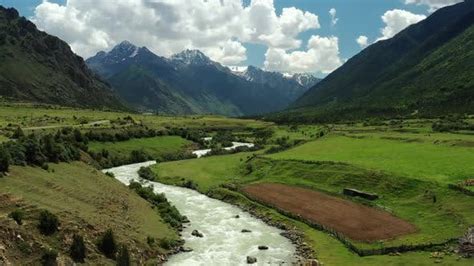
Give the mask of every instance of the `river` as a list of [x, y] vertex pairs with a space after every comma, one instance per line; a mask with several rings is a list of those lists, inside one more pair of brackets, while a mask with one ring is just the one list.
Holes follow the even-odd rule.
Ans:
[[[156, 193], [164, 193], [168, 199], [182, 214], [187, 216], [190, 222], [182, 232], [182, 237], [185, 241], [185, 247], [193, 249], [192, 252], [179, 253], [170, 257], [166, 265], [247, 265], [246, 256], [252, 256], [258, 259], [256, 265], [266, 265], [291, 264], [295, 259], [295, 248], [288, 239], [280, 235], [282, 231], [267, 224], [234, 206], [208, 197], [194, 190], [146, 181], [153, 186]], [[156, 163], [152, 161], [103, 170], [103, 172], [110, 172], [114, 174], [116, 179], [127, 185], [132, 180], [140, 180], [137, 172], [140, 167], [152, 165]], [[202, 238], [192, 236], [191, 232], [196, 229], [203, 234]], [[259, 245], [268, 246], [269, 250], [258, 250]], [[251, 233], [241, 233], [243, 229], [251, 230]]]

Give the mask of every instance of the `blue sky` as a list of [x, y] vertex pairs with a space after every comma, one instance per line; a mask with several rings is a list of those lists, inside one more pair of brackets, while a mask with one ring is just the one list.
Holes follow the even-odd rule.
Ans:
[[[342, 62], [356, 54], [363, 48], [355, 40], [362, 35], [367, 36], [370, 43], [382, 36], [381, 29], [385, 27], [387, 23], [382, 21], [382, 17], [388, 10], [400, 9], [414, 14], [428, 16], [430, 12], [429, 0], [274, 0], [273, 4], [277, 16], [281, 15], [283, 8], [294, 7], [304, 12], [309, 12], [317, 16], [320, 27], [305, 30], [297, 34], [296, 39], [301, 40], [301, 46], [297, 48], [285, 48], [285, 53], [289, 54], [298, 50], [304, 51], [311, 36], [316, 35], [325, 38], [334, 36], [338, 38], [339, 57]], [[231, 41], [237, 40], [245, 49], [246, 60], [227, 57], [213, 47], [208, 44], [202, 45], [204, 52], [208, 51], [212, 58], [227, 65], [254, 65], [260, 67], [265, 67], [266, 55], [267, 50], [270, 46], [264, 43], [238, 40], [233, 37]], [[93, 41], [78, 40], [67, 32], [62, 25], [53, 25], [45, 14], [37, 19], [40, 28], [41, 28], [68, 41], [76, 52], [84, 56], [88, 56], [102, 49], [110, 49], [111, 42], [109, 37], [107, 44], [94, 46], [89, 44]], [[43, 2], [42, 0], [0, 0], [1, 5], [18, 8], [21, 15], [31, 18], [35, 16], [35, 8]], [[156, 53], [167, 55], [180, 43], [174, 42], [167, 46], [151, 43], [140, 36], [131, 39], [139, 45], [151, 46]], [[269, 61], [268, 68], [279, 71], [281, 67], [281, 72], [292, 71]], [[336, 11], [337, 23], [332, 25], [329, 11], [333, 7]], [[326, 75], [328, 70], [316, 68], [306, 71], [316, 73], [320, 76]], [[61, 5], [67, 5], [65, 0], [49, 0], [48, 2], [57, 3]], [[405, 1], [423, 2], [426, 4], [405, 4]], [[100, 30], [110, 34], [103, 26], [97, 26]], [[45, 12], [55, 11], [54, 6], [50, 6]], [[298, 66], [296, 62], [294, 71], [306, 68]], [[249, 6], [250, 0], [244, 0], [243, 6]], [[114, 38], [127, 38], [122, 36], [129, 36], [125, 34]], [[164, 38], [157, 33], [157, 40]], [[200, 48], [197, 44], [191, 44], [195, 47]], [[460, 0], [445, 0], [454, 2]], [[290, 61], [282, 63], [294, 63]], [[85, 34], [83, 38], [88, 38]], [[275, 60], [279, 60], [278, 55]], [[112, 1], [104, 0], [103, 2]], [[151, 32], [155, 32], [152, 28]], [[237, 50], [232, 53], [237, 53]]]

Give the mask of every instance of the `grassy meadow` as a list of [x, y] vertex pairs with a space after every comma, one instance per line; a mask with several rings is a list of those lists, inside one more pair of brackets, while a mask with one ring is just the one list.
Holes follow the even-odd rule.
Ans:
[[[472, 177], [474, 153], [468, 143], [473, 139], [470, 134], [432, 132], [426, 121], [414, 121], [404, 126], [409, 132], [402, 132], [390, 127], [370, 127], [359, 125], [344, 126], [332, 125], [332, 132], [320, 138], [314, 136], [322, 127], [312, 126], [301, 126], [297, 129], [284, 126], [274, 127], [275, 131], [272, 140], [287, 136], [291, 140], [302, 140], [306, 142], [281, 152], [268, 154], [262, 151], [251, 153], [243, 153], [156, 164], [153, 168], [160, 182], [182, 186], [187, 181], [193, 181], [201, 193], [206, 193], [242, 206], [256, 204], [238, 193], [222, 188], [228, 184], [243, 186], [247, 184], [273, 182], [312, 189], [385, 210], [415, 225], [417, 229], [416, 233], [388, 240], [370, 243], [350, 241], [359, 249], [373, 249], [408, 244], [441, 243], [462, 235], [468, 227], [474, 225], [474, 198], [460, 192], [449, 189], [447, 185]], [[409, 252], [398, 255], [380, 255], [361, 257], [351, 252], [338, 240], [326, 233], [316, 230], [305, 224], [288, 218], [261, 205], [261, 212], [289, 223], [305, 233], [306, 241], [312, 245], [321, 261], [330, 265], [407, 265], [430, 265], [436, 262], [445, 265], [470, 265], [473, 260], [461, 259], [455, 254], [447, 252], [438, 257], [427, 251]], [[341, 195], [342, 189], [348, 187], [378, 194], [380, 198], [373, 202], [357, 198], [348, 198]]]
[[110, 153], [121, 154], [129, 154], [133, 151], [139, 149], [156, 158], [161, 155], [182, 152], [192, 147], [192, 142], [182, 138], [178, 136], [159, 136], [157, 137], [134, 139], [112, 143], [113, 142], [97, 142], [97, 141], [89, 143], [89, 148], [91, 151], [98, 152], [106, 148]]
[[373, 138], [369, 139], [332, 135], [277, 154], [268, 155], [269, 158], [279, 160], [333, 161], [347, 163], [369, 169], [382, 171], [393, 174], [427, 180], [438, 181], [444, 183], [452, 183], [472, 177], [474, 170], [474, 149], [467, 147], [463, 147], [444, 145], [438, 145], [431, 143], [398, 141], [394, 139]]

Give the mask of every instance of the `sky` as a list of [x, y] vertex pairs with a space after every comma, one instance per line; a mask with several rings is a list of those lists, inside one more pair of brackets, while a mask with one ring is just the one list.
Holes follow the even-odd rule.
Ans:
[[57, 36], [69, 43], [73, 51], [85, 58], [92, 56], [99, 51], [108, 51], [123, 40], [127, 40], [139, 46], [145, 46], [157, 54], [168, 57], [185, 49], [199, 49], [214, 60], [228, 66], [242, 66], [253, 65], [271, 71], [277, 71], [285, 73], [310, 73], [323, 77], [341, 65], [347, 60], [374, 42], [389, 38], [413, 23], [419, 22], [439, 8], [456, 3], [463, 0], [0, 0], [1, 5], [18, 9], [21, 14], [34, 22], [40, 29]]

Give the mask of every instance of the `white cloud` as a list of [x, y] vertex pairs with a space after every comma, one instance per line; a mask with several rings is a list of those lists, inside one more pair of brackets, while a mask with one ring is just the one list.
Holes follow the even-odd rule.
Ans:
[[266, 70], [278, 71], [292, 73], [303, 72], [315, 72], [330, 73], [342, 64], [342, 61], [339, 56], [338, 38], [334, 36], [328, 37], [321, 37], [316, 35], [311, 37], [308, 42], [306, 51], [296, 51], [288, 52], [282, 49], [274, 48], [269, 48], [265, 55], [266, 58], [264, 64]]
[[410, 4], [425, 5], [429, 7], [429, 11], [432, 12], [433, 12], [440, 8], [458, 3], [464, 1], [462, 0], [405, 0], [405, 4]]
[[381, 18], [385, 24], [385, 27], [381, 29], [382, 36], [377, 39], [377, 41], [387, 39], [392, 37], [410, 25], [414, 24], [426, 18], [426, 16], [419, 14], [415, 14], [405, 10], [395, 9], [385, 12]]
[[108, 1], [86, 0], [69, 0], [63, 5], [49, 2], [46, 0], [37, 6], [32, 19], [38, 27], [67, 41], [75, 52], [87, 58], [100, 50], [106, 50], [125, 39], [141, 46], [146, 46], [159, 55], [168, 56], [186, 49], [200, 49], [213, 59], [224, 64], [238, 64], [246, 59], [246, 50], [242, 43], [255, 43], [264, 45], [271, 49], [299, 49], [302, 43], [298, 36], [302, 32], [312, 29], [317, 29], [321, 26], [316, 15], [293, 7], [283, 8], [281, 15], [277, 15], [273, 0], [254, 0], [246, 7], [241, 0], [124, 0]]
[[336, 16], [336, 12], [337, 12], [335, 8], [331, 8], [329, 11], [329, 12], [331, 19], [331, 24], [332, 26], [336, 25], [339, 19]]
[[368, 37], [363, 35], [359, 36], [356, 40], [356, 41], [359, 45], [361, 48], [365, 48], [368, 44]]

